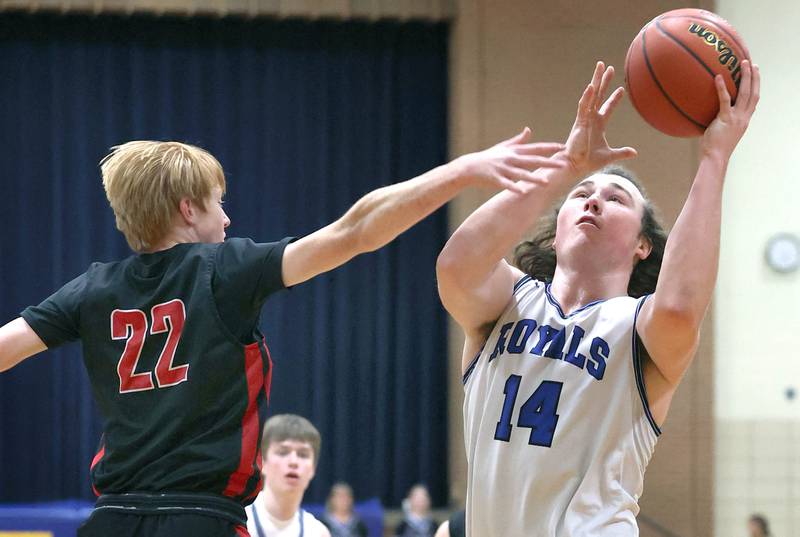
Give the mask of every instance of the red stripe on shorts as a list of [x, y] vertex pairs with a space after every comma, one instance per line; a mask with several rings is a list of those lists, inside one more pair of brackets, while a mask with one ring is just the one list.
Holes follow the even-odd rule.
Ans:
[[[90, 473], [103, 457], [105, 454], [105, 445], [103, 445], [99, 451], [95, 455], [90, 465]], [[92, 489], [95, 495], [99, 497], [101, 493], [99, 491], [92, 483]]]

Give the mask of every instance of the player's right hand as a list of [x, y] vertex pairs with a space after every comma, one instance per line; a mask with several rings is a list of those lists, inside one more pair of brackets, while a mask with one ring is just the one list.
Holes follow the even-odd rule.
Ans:
[[760, 97], [760, 72], [757, 65], [753, 65], [746, 59], [742, 63], [742, 74], [739, 91], [735, 104], [731, 105], [731, 99], [720, 74], [714, 78], [720, 104], [720, 110], [716, 118], [705, 131], [701, 144], [701, 150], [704, 155], [716, 156], [727, 162], [749, 125], [750, 120], [755, 110]]

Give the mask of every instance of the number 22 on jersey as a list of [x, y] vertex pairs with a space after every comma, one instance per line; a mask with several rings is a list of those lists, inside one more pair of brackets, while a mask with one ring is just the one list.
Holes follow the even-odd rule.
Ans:
[[[145, 312], [138, 310], [114, 310], [111, 315], [111, 337], [115, 340], [126, 340], [125, 347], [117, 366], [117, 371], [120, 381], [120, 393], [129, 393], [155, 389], [151, 371], [135, 373], [148, 330], [148, 320]], [[185, 305], [179, 298], [151, 307], [152, 324], [148, 334], [153, 335], [167, 332], [167, 338], [158, 360], [155, 370], [155, 378], [159, 387], [163, 388], [179, 384], [188, 378], [188, 364], [173, 367], [174, 356], [185, 324]]]
[[[517, 427], [531, 428], [528, 443], [532, 445], [551, 447], [559, 416], [556, 412], [558, 406], [563, 383], [552, 381], [543, 381], [528, 399], [521, 406], [517, 423]], [[500, 419], [497, 424], [494, 439], [509, 442], [513, 428], [511, 420], [522, 379], [522, 376], [511, 374], [505, 383], [504, 392], [505, 396]]]

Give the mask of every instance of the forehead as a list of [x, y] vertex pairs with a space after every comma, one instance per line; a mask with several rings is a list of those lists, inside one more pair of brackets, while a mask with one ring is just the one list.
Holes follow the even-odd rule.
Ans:
[[288, 440], [276, 441], [270, 443], [269, 449], [280, 449], [299, 450], [303, 449], [312, 450], [313, 448], [309, 442], [301, 441], [297, 440], [287, 439]]
[[632, 199], [644, 204], [645, 200], [642, 194], [636, 185], [627, 178], [613, 174], [598, 173], [592, 175], [578, 183], [575, 188], [582, 186], [593, 186], [597, 189], [607, 187], [625, 191], [630, 195]]

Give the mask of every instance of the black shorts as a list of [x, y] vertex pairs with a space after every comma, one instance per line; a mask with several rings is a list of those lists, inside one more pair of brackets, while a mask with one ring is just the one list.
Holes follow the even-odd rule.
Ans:
[[246, 516], [241, 506], [225, 498], [196, 495], [171, 495], [124, 494], [120, 495], [103, 495], [98, 500], [95, 509], [90, 517], [77, 531], [79, 537], [249, 537], [246, 526]]
[[449, 519], [449, 533], [450, 537], [465, 537], [466, 534], [465, 529], [465, 510], [461, 510], [451, 515]]

